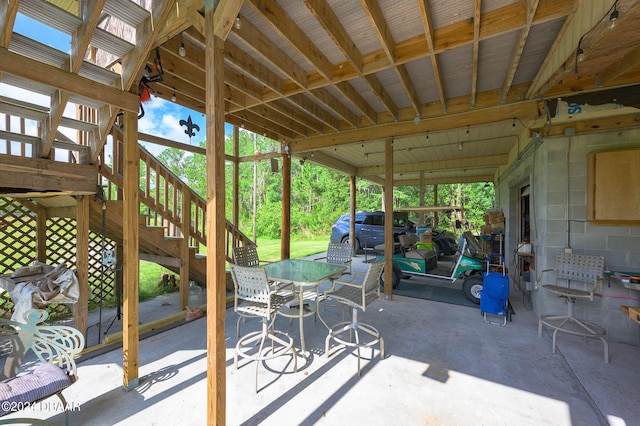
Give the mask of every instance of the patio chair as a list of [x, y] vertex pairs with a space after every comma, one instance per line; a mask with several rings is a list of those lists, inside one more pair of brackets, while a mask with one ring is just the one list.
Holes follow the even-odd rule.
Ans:
[[[380, 299], [380, 280], [385, 262], [370, 263], [366, 273], [360, 272], [353, 273], [351, 279], [346, 281], [334, 280], [332, 289], [324, 293], [325, 298], [329, 296], [333, 299], [351, 308], [352, 314], [351, 321], [341, 322], [330, 328], [325, 344], [325, 352], [327, 359], [329, 355], [329, 348], [331, 339], [343, 345], [356, 348], [358, 359], [358, 375], [360, 375], [360, 348], [367, 347], [372, 347], [372, 359], [373, 357], [373, 346], [379, 342], [380, 346], [380, 358], [384, 359], [384, 343], [379, 331], [372, 326], [358, 321], [358, 309], [365, 311], [368, 306]], [[361, 331], [369, 335], [370, 339], [366, 340], [361, 339], [360, 333]], [[356, 283], [356, 278], [363, 275], [362, 283]]]
[[[234, 311], [240, 315], [248, 315], [261, 318], [262, 324], [261, 330], [248, 333], [240, 338], [236, 344], [234, 356], [234, 363], [236, 370], [238, 366], [238, 356], [256, 361], [256, 373], [255, 384], [256, 394], [258, 390], [258, 367], [262, 361], [285, 355], [286, 353], [291, 352], [294, 363], [294, 372], [297, 372], [297, 355], [293, 345], [293, 339], [283, 332], [271, 329], [271, 324], [278, 310], [286, 303], [293, 299], [293, 296], [284, 295], [274, 290], [270, 286], [265, 269], [261, 267], [246, 267], [230, 264], [231, 273], [235, 288]], [[270, 348], [264, 348], [266, 341], [270, 341]]]
[[[259, 266], [269, 262], [260, 260], [257, 251], [257, 246], [253, 244], [242, 246], [233, 248], [233, 258], [236, 265], [247, 267], [259, 267]], [[240, 313], [237, 323], [237, 337], [240, 338], [240, 322], [244, 323], [247, 318], [256, 318], [256, 316], [249, 313], [248, 314]], [[271, 285], [278, 287], [279, 283], [275, 282], [270, 282]]]
[[[609, 363], [608, 350], [608, 344], [605, 330], [599, 326], [590, 322], [574, 317], [574, 305], [577, 300], [582, 299], [594, 300], [594, 296], [602, 296], [596, 293], [604, 278], [603, 273], [605, 260], [604, 256], [596, 256], [567, 253], [560, 253], [556, 256], [555, 268], [542, 270], [536, 283], [536, 288], [541, 288], [559, 297], [564, 298], [567, 305], [567, 315], [546, 315], [540, 316], [538, 326], [538, 335], [542, 336], [543, 325], [553, 329], [552, 341], [553, 353], [555, 353], [556, 345], [556, 336], [559, 331], [566, 333], [585, 337], [585, 343], [587, 338], [598, 338], [604, 343], [604, 362]], [[540, 284], [544, 276], [553, 276], [549, 284]], [[570, 288], [571, 283], [580, 283], [584, 289]], [[558, 279], [563, 281], [567, 284], [563, 286], [558, 285]]]
[[344, 265], [348, 267], [348, 272], [344, 272], [340, 275], [351, 275], [352, 271], [351, 262], [352, 264], [352, 249], [350, 243], [335, 243], [331, 242], [328, 246], [326, 256], [313, 259], [316, 261], [324, 260], [328, 263], [340, 265]]

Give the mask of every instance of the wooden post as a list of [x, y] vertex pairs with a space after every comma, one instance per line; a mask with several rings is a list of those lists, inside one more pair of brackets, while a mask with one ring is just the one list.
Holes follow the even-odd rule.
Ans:
[[226, 294], [225, 247], [225, 151], [224, 119], [225, 115], [224, 92], [224, 41], [214, 34], [214, 8], [205, 11], [205, 37], [206, 49], [205, 53], [206, 87], [206, 129], [207, 223], [207, 389], [208, 396], [207, 411], [207, 424], [224, 425], [226, 417], [226, 354], [225, 331]]
[[[439, 206], [438, 197], [438, 186], [436, 183], [434, 186], [434, 206]], [[434, 213], [434, 220], [432, 224], [431, 223], [432, 228], [437, 228], [439, 224], [439, 216], [437, 211], [435, 212]]]
[[282, 218], [281, 241], [281, 259], [290, 259], [290, 210], [291, 188], [291, 158], [288, 154], [283, 156], [282, 177]]
[[185, 186], [182, 191], [181, 210], [181, 225], [180, 230], [182, 238], [181, 243], [181, 254], [180, 277], [180, 310], [185, 310], [188, 304], [189, 279], [190, 257], [190, 234], [191, 212], [191, 201], [189, 189]]
[[355, 225], [356, 203], [356, 195], [357, 191], [356, 180], [356, 176], [352, 175], [350, 177], [350, 218], [349, 239], [351, 243], [352, 249], [352, 255], [356, 255], [356, 234]]
[[[419, 176], [419, 202], [421, 206], [425, 205], [425, 187], [424, 182], [425, 172], [421, 170]], [[419, 216], [419, 220], [420, 224], [424, 224], [425, 222], [425, 213], [420, 211]]]
[[84, 195], [81, 200], [77, 205], [76, 212], [76, 272], [79, 284], [79, 291], [78, 300], [74, 307], [74, 316], [75, 326], [84, 336], [86, 341], [88, 322], [88, 309], [89, 289], [88, 274], [89, 264], [89, 234], [90, 196]]
[[136, 113], [125, 110], [123, 120], [124, 124], [123, 151], [123, 162], [124, 166], [123, 175], [123, 245], [124, 249], [123, 266], [124, 287], [123, 292], [123, 359], [124, 387], [129, 390], [135, 388], [138, 384], [138, 364], [139, 316], [138, 312], [139, 280], [138, 240], [139, 208], [139, 155], [137, 133], [138, 118]]
[[384, 235], [386, 236], [384, 246], [385, 259], [384, 278], [384, 290], [385, 298], [392, 300], [392, 276], [394, 244], [393, 238], [388, 238], [393, 235], [393, 140], [389, 139], [385, 141], [385, 171], [384, 194], [383, 200], [385, 216], [384, 227]]
[[238, 227], [239, 221], [239, 129], [236, 125], [233, 128], [233, 179], [232, 184], [233, 194], [232, 198], [233, 202], [232, 204], [233, 208], [232, 215], [232, 222], [234, 226]]

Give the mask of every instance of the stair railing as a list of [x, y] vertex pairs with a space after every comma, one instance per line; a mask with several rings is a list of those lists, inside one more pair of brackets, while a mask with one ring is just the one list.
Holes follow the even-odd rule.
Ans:
[[[140, 171], [140, 188], [139, 197], [141, 205], [141, 214], [145, 215], [147, 226], [162, 226], [165, 230], [165, 237], [181, 237], [181, 229], [183, 218], [189, 218], [189, 246], [195, 247], [196, 253], [200, 253], [201, 248], [206, 247], [206, 201], [194, 191], [169, 169], [144, 148], [139, 145]], [[122, 132], [118, 127], [114, 127], [108, 142], [102, 152], [99, 159], [99, 172], [101, 176], [101, 182], [107, 200], [121, 200], [123, 187]], [[254, 243], [227, 219], [226, 224], [226, 260], [233, 263], [232, 252], [233, 248]], [[110, 157], [111, 162], [104, 160]], [[183, 212], [183, 204], [187, 211]]]

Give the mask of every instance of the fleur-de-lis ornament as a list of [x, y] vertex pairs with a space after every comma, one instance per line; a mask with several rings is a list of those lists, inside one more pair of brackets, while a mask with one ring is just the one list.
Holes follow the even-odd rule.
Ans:
[[201, 131], [198, 125], [192, 122], [192, 119], [190, 115], [189, 115], [187, 120], [180, 120], [179, 122], [180, 126], [185, 126], [186, 128], [184, 132], [188, 135], [190, 140], [190, 145], [191, 143], [191, 137], [195, 136], [197, 132]]

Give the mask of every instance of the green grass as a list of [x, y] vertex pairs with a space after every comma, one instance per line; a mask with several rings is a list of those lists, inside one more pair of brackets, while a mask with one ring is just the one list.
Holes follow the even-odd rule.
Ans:
[[[158, 282], [164, 273], [177, 276], [175, 277], [179, 284], [179, 275], [157, 264], [151, 262], [141, 261], [139, 275], [139, 301], [143, 301], [168, 292], [164, 287], [158, 286]], [[307, 238], [298, 237], [291, 239], [291, 258], [303, 257], [319, 253], [326, 252], [329, 241], [329, 236], [317, 236], [319, 237]], [[258, 238], [257, 243], [259, 256], [261, 260], [272, 261], [280, 260], [280, 256], [281, 244], [279, 239]]]
[[[290, 257], [293, 258], [305, 257], [314, 254], [321, 253], [326, 251], [329, 243], [329, 236], [318, 236], [312, 238], [292, 237], [290, 247]], [[275, 261], [280, 260], [281, 251], [281, 244], [279, 239], [258, 238], [257, 243], [259, 259], [267, 261]]]

